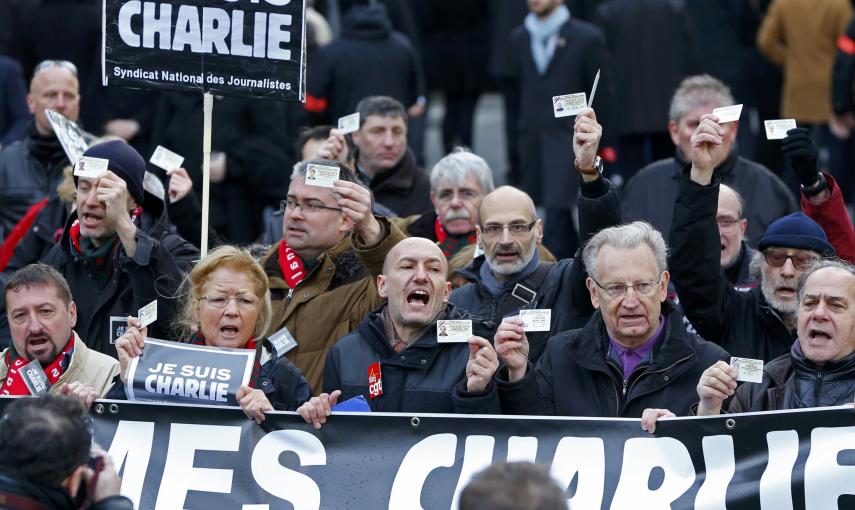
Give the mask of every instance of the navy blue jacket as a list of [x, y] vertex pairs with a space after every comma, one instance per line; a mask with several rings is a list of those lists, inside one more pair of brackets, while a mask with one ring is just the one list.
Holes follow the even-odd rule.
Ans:
[[[385, 304], [364, 319], [356, 330], [338, 341], [327, 356], [323, 380], [325, 393], [341, 388], [340, 402], [362, 394], [374, 412], [445, 413], [500, 414], [498, 398], [492, 382], [484, 393], [471, 393], [466, 391], [465, 369], [469, 356], [469, 343], [437, 343], [435, 323], [417, 340], [400, 352], [395, 352], [386, 336], [382, 315]], [[383, 395], [369, 399], [368, 382], [368, 367], [377, 362], [381, 363]], [[456, 309], [449, 303], [445, 318], [452, 320], [470, 319], [473, 323], [473, 335], [482, 336], [486, 333], [483, 320]]]

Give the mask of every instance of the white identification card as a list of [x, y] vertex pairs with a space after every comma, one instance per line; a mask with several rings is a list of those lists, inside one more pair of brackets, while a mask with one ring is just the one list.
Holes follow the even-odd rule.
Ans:
[[554, 96], [552, 99], [553, 103], [554, 115], [557, 118], [576, 115], [587, 107], [586, 93], [582, 92], [580, 93], [563, 95], [559, 96]]
[[787, 137], [787, 131], [797, 128], [796, 119], [778, 119], [776, 120], [768, 120], [764, 121], [764, 125], [766, 133], [766, 138], [769, 140], [783, 139]]
[[437, 341], [440, 343], [467, 342], [473, 336], [472, 331], [472, 320], [439, 320], [437, 323]]
[[597, 90], [598, 84], [600, 77], [600, 69], [598, 69], [594, 80], [588, 101], [588, 106], [592, 108], [593, 101]]
[[758, 383], [762, 382], [764, 361], [760, 360], [745, 358], [731, 357], [730, 366], [736, 370], [737, 374], [736, 380], [747, 382]]
[[166, 171], [171, 171], [181, 167], [184, 161], [184, 157], [162, 146], [158, 145], [155, 150], [150, 159], [150, 162], [154, 165]]
[[719, 118], [718, 124], [720, 124], [737, 121], [739, 120], [743, 106], [742, 104], [741, 104], [713, 109], [712, 113]]
[[277, 358], [283, 356], [298, 345], [296, 341], [287, 328], [285, 327], [268, 337], [269, 341], [276, 351]]
[[359, 112], [351, 114], [338, 119], [338, 130], [343, 134], [348, 134], [356, 131], [359, 129], [360, 117]]
[[73, 173], [74, 176], [97, 179], [99, 178], [108, 171], [109, 160], [100, 158], [86, 157], [81, 157], [75, 165]]
[[334, 185], [334, 181], [339, 179], [339, 167], [312, 164], [308, 164], [305, 182], [308, 185], [332, 188]]
[[551, 322], [551, 309], [521, 309], [518, 316], [523, 322], [524, 331], [530, 332], [549, 331]]
[[146, 305], [139, 309], [138, 314], [138, 318], [141, 322], [141, 327], [145, 327], [152, 323], [156, 321], [157, 317], [157, 300], [155, 300], [150, 303]]

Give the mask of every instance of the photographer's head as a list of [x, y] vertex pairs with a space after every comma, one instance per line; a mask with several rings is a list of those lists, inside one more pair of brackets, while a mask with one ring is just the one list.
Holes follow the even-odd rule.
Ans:
[[20, 398], [8, 406], [0, 424], [0, 473], [43, 488], [65, 490], [72, 498], [76, 496], [90, 452], [92, 439], [89, 429], [88, 415], [78, 401], [58, 396], [45, 396], [38, 398]]

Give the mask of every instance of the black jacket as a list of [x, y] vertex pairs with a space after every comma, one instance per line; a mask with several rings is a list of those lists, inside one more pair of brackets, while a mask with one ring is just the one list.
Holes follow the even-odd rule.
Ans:
[[66, 156], [56, 136], [45, 137], [38, 134], [33, 124], [29, 124], [27, 137], [3, 148], [0, 152], [0, 243], [32, 205], [55, 192], [57, 187], [63, 180], [63, 168], [69, 164]]
[[772, 309], [766, 301], [759, 286], [747, 292], [736, 291], [720, 270], [720, 240], [716, 217], [718, 202], [718, 177], [708, 186], [700, 186], [681, 174], [680, 179], [680, 191], [674, 207], [674, 219], [671, 230], [669, 265], [672, 281], [676, 288], [682, 310], [700, 335], [705, 339], [720, 345], [734, 356], [769, 361], [787, 352], [795, 338], [795, 332], [790, 332], [777, 312]]
[[[530, 194], [536, 205], [566, 210], [574, 208], [578, 185], [574, 169], [573, 135], [572, 122], [567, 118], [555, 118], [550, 97], [582, 91], [589, 95], [598, 68], [602, 72], [595, 101], [595, 107], [599, 123], [605, 126], [613, 126], [611, 113], [614, 109], [614, 82], [611, 59], [603, 33], [594, 25], [581, 21], [571, 14], [571, 18], [560, 28], [556, 48], [544, 75], [538, 74], [531, 52], [530, 35], [524, 26], [518, 26], [511, 32], [508, 59], [514, 78], [519, 82], [519, 121], [516, 140], [520, 156], [521, 172], [521, 187]], [[607, 128], [602, 146], [608, 145], [610, 132]]]
[[[505, 284], [503, 293], [498, 299], [492, 295], [481, 281], [480, 270], [486, 259], [482, 255], [459, 274], [471, 282], [453, 291], [450, 299], [458, 308], [466, 310], [473, 314], [487, 318], [492, 331], [486, 338], [492, 341], [496, 329], [504, 317], [515, 314], [521, 308], [552, 309], [550, 331], [527, 334], [531, 346], [530, 359], [535, 363], [545, 347], [547, 339], [558, 332], [582, 327], [589, 319], [594, 311], [585, 282], [587, 272], [580, 258], [560, 260], [552, 265], [536, 292], [534, 300], [527, 304], [511, 296], [517, 284], [526, 279], [511, 277]], [[599, 179], [591, 183], [582, 183], [578, 201], [581, 238], [585, 240], [600, 230], [621, 223], [619, 202], [616, 191], [607, 179]], [[499, 306], [507, 300], [517, 303], [515, 307]]]
[[[256, 388], [261, 389], [275, 410], [282, 411], [294, 411], [312, 396], [311, 388], [300, 370], [295, 366], [284, 356], [277, 358], [275, 350], [267, 338], [263, 338], [256, 349], [256, 362], [259, 363]], [[125, 385], [118, 374], [114, 379], [113, 384], [105, 398], [117, 400], [127, 400]]]
[[778, 410], [851, 404], [855, 396], [855, 354], [851, 354], [839, 361], [827, 363], [821, 367], [814, 364], [805, 358], [796, 342], [792, 347], [790, 352], [766, 364], [763, 369], [763, 378], [760, 384], [742, 384], [738, 389], [728, 408], [728, 413]]
[[[608, 0], [598, 6], [593, 20], [605, 34], [614, 63], [617, 98], [617, 109], [621, 114], [620, 120], [613, 128], [621, 134], [665, 133], [668, 122], [668, 113], [672, 95], [684, 77], [699, 74], [703, 69], [697, 36], [686, 8], [684, 0]], [[626, 169], [635, 172], [638, 168]]]
[[549, 339], [546, 350], [535, 369], [530, 362], [526, 374], [521, 380], [512, 383], [508, 382], [506, 368], [501, 368], [495, 379], [499, 392], [503, 413], [515, 414], [640, 418], [645, 408], [667, 408], [679, 415], [691, 415], [690, 408], [697, 400], [696, 386], [703, 371], [719, 360], [729, 360], [729, 354], [719, 347], [685, 331], [680, 313], [667, 301], [661, 309], [666, 321], [662, 339], [652, 350], [652, 363], [643, 362], [625, 379], [620, 365], [609, 357], [610, 344], [602, 314], [598, 311], [582, 329], [561, 333]]
[[376, 5], [352, 7], [345, 16], [342, 35], [325, 46], [318, 48], [308, 66], [307, 92], [310, 97], [306, 104], [308, 110], [318, 114], [317, 123], [334, 123], [340, 117], [354, 112], [357, 104], [364, 97], [375, 95], [389, 96], [401, 102], [405, 108], [415, 103], [418, 97], [425, 95], [424, 79], [419, 58], [410, 40], [404, 35], [393, 30], [384, 5]]
[[430, 200], [430, 183], [428, 175], [418, 167], [415, 157], [409, 147], [401, 160], [392, 168], [376, 175], [370, 179], [370, 188], [374, 195], [375, 201], [382, 204], [400, 217], [423, 213], [434, 208]]
[[[493, 383], [482, 393], [467, 393], [465, 371], [469, 356], [469, 343], [437, 343], [435, 323], [422, 336], [399, 353], [394, 351], [386, 335], [382, 317], [386, 304], [363, 319], [356, 331], [339, 340], [328, 354], [324, 369], [323, 385], [325, 393], [341, 388], [340, 402], [361, 394], [365, 397], [374, 412], [500, 414], [498, 399]], [[377, 362], [381, 363], [382, 395], [369, 399], [368, 382], [368, 367]], [[452, 320], [471, 319], [475, 336], [484, 336], [486, 331], [483, 321], [457, 309], [449, 303], [446, 318]]]
[[77, 215], [72, 212], [60, 241], [42, 261], [54, 267], [65, 277], [74, 296], [78, 312], [76, 330], [88, 347], [117, 358], [115, 346], [109, 342], [109, 317], [135, 315], [141, 307], [157, 299], [157, 321], [149, 327], [150, 337], [169, 338], [171, 322], [177, 312], [177, 295], [184, 276], [199, 255], [199, 251], [173, 231], [161, 200], [146, 192], [143, 211], [137, 222], [136, 251], [133, 258], [125, 255], [120, 243], [114, 257], [107, 263], [112, 265], [112, 276], [102, 289], [92, 276], [88, 261], [73, 247], [70, 232]]
[[[52, 510], [78, 510], [78, 506], [73, 502], [66, 491], [60, 488], [49, 488], [28, 482], [0, 472], [0, 501], [4, 501], [2, 508], [6, 510], [28, 510], [33, 508], [32, 504], [39, 504]], [[87, 510], [133, 510], [133, 504], [127, 497], [117, 495], [106, 498], [86, 506]], [[6, 500], [4, 496], [15, 498], [25, 498], [30, 502], [24, 501]]]
[[55, 192], [36, 216], [31, 227], [15, 247], [13, 255], [3, 272], [0, 279], [29, 264], [37, 262], [45, 257], [57, 242], [63, 231], [69, 215], [70, 204], [63, 203]]
[[[749, 243], [756, 246], [769, 224], [780, 217], [799, 210], [795, 197], [781, 180], [764, 166], [738, 156], [735, 146], [727, 159], [715, 169], [715, 173], [723, 183], [735, 189], [743, 196], [745, 207], [743, 215], [748, 221], [746, 236]], [[637, 173], [625, 186], [621, 194], [622, 212], [626, 221], [644, 220], [652, 224], [669, 241], [675, 201], [679, 191], [680, 178], [684, 167], [689, 163], [678, 150], [675, 158], [669, 158], [652, 163]]]

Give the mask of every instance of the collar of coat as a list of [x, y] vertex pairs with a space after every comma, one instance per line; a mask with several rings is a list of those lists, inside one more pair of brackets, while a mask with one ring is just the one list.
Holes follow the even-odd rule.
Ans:
[[[415, 157], [408, 146], [405, 153], [399, 162], [389, 170], [374, 175], [371, 180], [370, 187], [372, 191], [376, 192], [381, 189], [407, 191], [414, 187], [416, 179], [421, 171], [417, 165]], [[358, 161], [358, 152], [355, 159]]]
[[[315, 264], [300, 284], [300, 288], [318, 281], [318, 274], [325, 273], [332, 273], [328, 288], [332, 288], [359, 280], [369, 274], [362, 265], [352, 246], [350, 235], [346, 235], [342, 240], [319, 255]], [[277, 242], [268, 251], [262, 263], [265, 273], [269, 276], [271, 289], [289, 289], [284, 279], [278, 261], [278, 255], [279, 243]]]
[[[662, 339], [654, 349], [651, 367], [654, 370], [667, 367], [684, 358], [695, 355], [695, 343], [700, 341], [685, 331], [682, 320], [682, 314], [677, 311], [676, 306], [671, 301], [667, 301], [662, 304], [661, 314], [666, 322]], [[576, 332], [566, 346], [568, 356], [582, 366], [592, 370], [608, 371], [606, 360], [609, 344], [609, 339], [601, 311], [597, 310], [585, 326]]]

